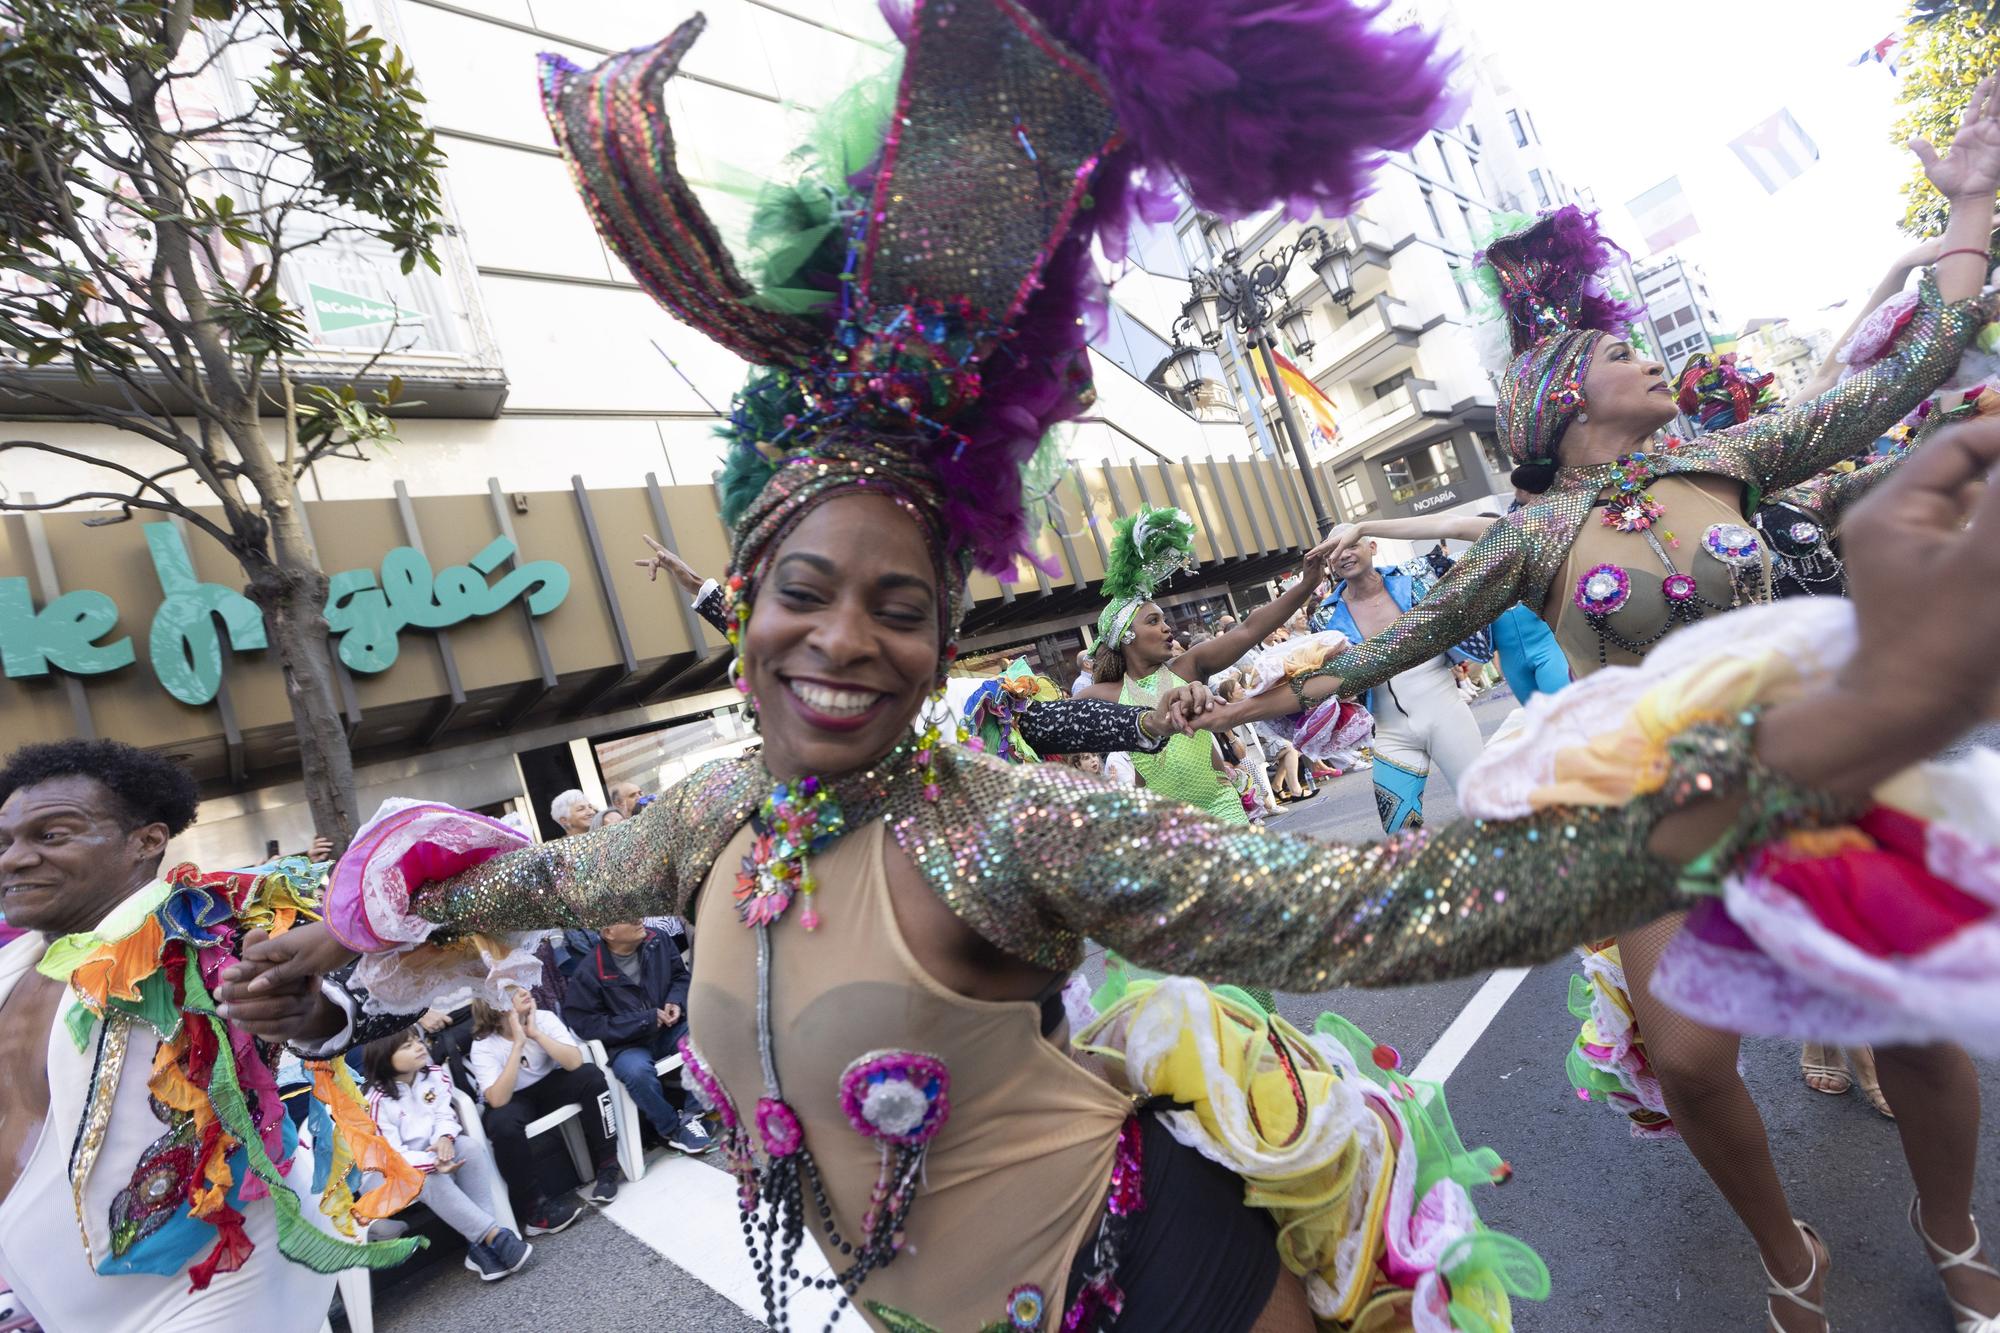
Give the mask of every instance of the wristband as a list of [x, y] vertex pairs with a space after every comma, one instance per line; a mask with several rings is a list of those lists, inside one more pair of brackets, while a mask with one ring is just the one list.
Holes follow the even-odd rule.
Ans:
[[1986, 260], [1991, 264], [1992, 260], [1990, 249], [1985, 247], [1960, 247], [1944, 251], [1938, 255], [1934, 263], [1940, 263], [1951, 256], [1963, 254], [1974, 255]]
[[1149, 745], [1157, 745], [1161, 739], [1148, 729], [1146, 722], [1147, 712], [1141, 712], [1134, 717], [1135, 728], [1142, 739]]

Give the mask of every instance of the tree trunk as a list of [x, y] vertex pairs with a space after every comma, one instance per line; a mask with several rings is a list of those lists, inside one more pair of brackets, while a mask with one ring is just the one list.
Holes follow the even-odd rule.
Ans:
[[344, 850], [359, 823], [352, 758], [340, 711], [323, 608], [328, 581], [313, 565], [281, 564], [252, 580], [248, 595], [264, 609], [269, 638], [284, 672], [287, 694], [297, 735], [304, 788], [316, 833], [331, 839], [337, 850]]

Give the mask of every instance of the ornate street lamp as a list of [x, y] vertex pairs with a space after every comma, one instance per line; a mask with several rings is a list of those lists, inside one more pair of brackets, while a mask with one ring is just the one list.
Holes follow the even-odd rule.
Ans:
[[[1267, 378], [1277, 398], [1282, 419], [1318, 529], [1323, 536], [1332, 530], [1333, 518], [1321, 494], [1299, 421], [1276, 365], [1271, 327], [1274, 323], [1302, 356], [1313, 347], [1309, 314], [1304, 304], [1289, 305], [1284, 292], [1285, 277], [1295, 260], [1311, 251], [1309, 265], [1331, 299], [1345, 307], [1353, 298], [1351, 260], [1345, 245], [1318, 225], [1304, 227], [1296, 241], [1254, 257], [1245, 268], [1239, 250], [1226, 248], [1213, 268], [1195, 268], [1190, 278], [1192, 292], [1176, 328], [1191, 327], [1207, 347], [1219, 344], [1225, 324], [1234, 328], [1246, 345], [1262, 358]], [[1210, 239], [1231, 240], [1230, 233], [1210, 219], [1202, 220]]]
[[1355, 294], [1352, 279], [1351, 259], [1346, 249], [1323, 241], [1320, 253], [1311, 261], [1311, 267], [1332, 301], [1346, 309]]
[[1310, 312], [1304, 304], [1293, 304], [1278, 319], [1278, 325], [1283, 336], [1296, 355], [1303, 357], [1309, 355], [1316, 344], [1313, 338]]
[[1202, 379], [1200, 363], [1202, 353], [1199, 348], [1188, 346], [1176, 341], [1173, 350], [1161, 368], [1162, 377], [1169, 390], [1183, 396], [1190, 396]]

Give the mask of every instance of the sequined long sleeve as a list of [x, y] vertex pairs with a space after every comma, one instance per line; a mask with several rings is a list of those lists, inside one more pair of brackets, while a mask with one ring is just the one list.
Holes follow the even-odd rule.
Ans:
[[[1025, 772], [1005, 802], [969, 802], [975, 821], [935, 844], [897, 824], [899, 836], [963, 919], [995, 942], [1051, 966], [1061, 959], [1026, 951], [1016, 942], [1092, 939], [1149, 966], [1202, 978], [1306, 991], [1348, 984], [1378, 986], [1415, 983], [1547, 960], [1570, 946], [1656, 917], [1677, 906], [1679, 872], [1646, 850], [1654, 825], [1676, 802], [1658, 794], [1613, 807], [1564, 809], [1504, 822], [1461, 821], [1372, 844], [1345, 846], [1224, 823], [1150, 794], [1116, 790], [1050, 768]], [[1733, 789], [1731, 773], [1753, 749], [1749, 729], [1735, 725], [1691, 730], [1674, 743], [1673, 773], [1661, 792], [1697, 791], [1691, 774], [1704, 774], [1708, 790]]]
[[1873, 366], [1813, 399], [1698, 440], [1689, 465], [1698, 471], [1703, 455], [1722, 464], [1716, 469], [1752, 482], [1766, 494], [1807, 481], [1838, 462], [1863, 451], [1923, 401], [1954, 371], [1963, 351], [1987, 317], [1991, 302], [1984, 296], [1949, 305], [1942, 303], [1933, 274], [1927, 270], [1921, 280], [1919, 301], [1893, 352]]
[[1530, 550], [1528, 533], [1513, 523], [1504, 521], [1493, 525], [1425, 596], [1384, 631], [1342, 653], [1311, 674], [1338, 676], [1342, 696], [1357, 696], [1401, 672], [1441, 654], [1481, 630], [1528, 594]]
[[1150, 711], [1142, 706], [1088, 698], [1069, 698], [1029, 704], [1014, 719], [1021, 736], [1039, 755], [1058, 755], [1120, 751], [1154, 753], [1161, 749], [1167, 737], [1149, 738], [1140, 730], [1138, 719]]
[[1811, 516], [1829, 531], [1834, 531], [1849, 508], [1891, 476], [1912, 450], [1903, 449], [1867, 465], [1845, 471], [1826, 471], [1801, 484], [1786, 488], [1768, 497], [1767, 503], [1787, 505]]
[[472, 869], [416, 889], [409, 906], [418, 915], [461, 932], [499, 933], [552, 928], [594, 928], [618, 921], [678, 913], [683, 871], [694, 862], [681, 851], [700, 824], [698, 784], [690, 777], [633, 817], [597, 831], [564, 837], [498, 856]]

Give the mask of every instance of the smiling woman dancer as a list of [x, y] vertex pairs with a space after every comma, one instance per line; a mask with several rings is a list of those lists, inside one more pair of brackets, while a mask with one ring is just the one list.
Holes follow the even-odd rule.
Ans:
[[[1655, 439], [1676, 407], [1661, 364], [1644, 359], [1622, 336], [1629, 313], [1598, 279], [1616, 250], [1573, 205], [1488, 248], [1515, 353], [1501, 378], [1499, 420], [1519, 485], [1543, 498], [1493, 525], [1429, 596], [1386, 631], [1325, 666], [1321, 679], [1296, 682], [1302, 701], [1332, 690], [1351, 695], [1439, 653], [1519, 601], [1542, 612], [1580, 679], [1605, 666], [1641, 661], [1669, 631], [1740, 604], [1770, 600], [1769, 554], [1746, 520], [1763, 496], [1800, 483], [1869, 446], [1942, 383], [1990, 312], [1981, 299], [1994, 191], [2000, 184], [2000, 86], [1992, 76], [1980, 82], [1947, 156], [1915, 142], [1929, 180], [1954, 204], [1940, 259], [1922, 279], [1918, 304], [1892, 353], [1820, 397], [1688, 442]], [[1679, 923], [1671, 919], [1623, 935], [1595, 961], [1632, 1001], [1644, 1047], [1618, 1042], [1617, 1059], [1651, 1066], [1636, 1071], [1654, 1125], [1668, 1116], [1756, 1241], [1774, 1285], [1772, 1324], [1783, 1333], [1819, 1333], [1826, 1248], [1792, 1217], [1756, 1107], [1736, 1072], [1737, 1037], [1689, 1022], [1653, 1000], [1647, 982]], [[1894, 1110], [1922, 1200], [1920, 1226], [1931, 1246], [1976, 1255], [1980, 1245], [1969, 1207], [1978, 1111], [1975, 1075], [1962, 1050], [1945, 1047], [1877, 1049], [1880, 1086]], [[1981, 1331], [2000, 1308], [2000, 1278], [1960, 1263], [1942, 1274], [1951, 1298]]]
[[[1153, 125], [1061, 39], [1109, 64], [1114, 28], [1043, 28], [1012, 3], [930, 0], [914, 16], [891, 150], [870, 171], [873, 206], [851, 208], [832, 254], [836, 313], [740, 340], [766, 363], [747, 389], [739, 427], [777, 397], [791, 408], [787, 439], [741, 428], [724, 490], [734, 540], [729, 585], [737, 673], [765, 740], [760, 755], [709, 764], [620, 826], [538, 847], [481, 817], [423, 803], [384, 808], [338, 865], [327, 924], [250, 954], [222, 998], [366, 950], [356, 974], [379, 1003], [413, 1003], [493, 981], [498, 933], [680, 910], [705, 924], [690, 999], [688, 1068], [720, 1112], [769, 1321], [789, 1328], [806, 1286], [850, 1298], [876, 1330], [1309, 1333], [1316, 1320], [1364, 1330], [1506, 1329], [1511, 1252], [1479, 1224], [1424, 1099], [1388, 1077], [1395, 1054], [1344, 1034], [1306, 1036], [1181, 977], [1141, 983], [1086, 1035], [1121, 1085], [1076, 1064], [1041, 1006], [1094, 938], [1153, 968], [1302, 989], [1411, 982], [1547, 957], [1566, 943], [1668, 911], [1679, 893], [1676, 866], [1711, 848], [1720, 864], [1787, 829], [1834, 819], [1878, 781], [1957, 734], [1963, 701], [1917, 690], [1878, 728], [1846, 677], [1816, 681], [1792, 699], [1672, 729], [1629, 798], [1349, 847], [1266, 834], [1053, 765], [1023, 766], [913, 737], [912, 725], [954, 658], [971, 565], [1006, 566], [1025, 548], [1021, 423], [987, 436], [989, 409], [1030, 397], [1059, 414], [1082, 410], [1088, 366], [1076, 341], [1014, 363], [1037, 318], [1073, 340], [1092, 231], [1149, 143], [1170, 142], [1196, 199], [1225, 195], [1205, 166], [1242, 172], [1249, 153], [1198, 155], [1179, 116]], [[657, 86], [690, 36], [615, 58], [590, 74], [555, 64], [548, 101], [607, 234], [630, 256], [654, 240], [708, 233], [675, 174]], [[1228, 50], [1235, 31], [1296, 60], [1302, 105], [1336, 68], [1415, 97], [1408, 116], [1359, 124], [1316, 109], [1310, 143], [1255, 123], [1269, 161], [1316, 164], [1407, 141], [1440, 95], [1422, 38], [1373, 32], [1358, 10], [1209, 4], [1201, 50]], [[2000, 558], [1932, 518], [1883, 543], [1869, 626], [1853, 668], [1862, 681], [1916, 644], [1953, 680], [1990, 686], [2000, 649]], [[736, 333], [768, 317], [733, 271], [651, 251], [645, 272], [665, 290], [701, 290], [701, 327]], [[1921, 515], [1957, 505], [2000, 442], [1885, 493]], [[1908, 595], [1918, 576], [1960, 581], [1981, 614]], [[1329, 189], [1273, 180], [1222, 202], [1311, 195], [1338, 206]], [[808, 1234], [833, 1270], [817, 1279], [799, 1270]], [[1092, 173], [1122, 124], [1133, 146]], [[1049, 4], [1052, 26], [1101, 7]], [[848, 378], [855, 363], [881, 370], [864, 393]], [[1231, 1171], [1281, 1211], [1281, 1231]], [[827, 188], [860, 188], [844, 167]]]

